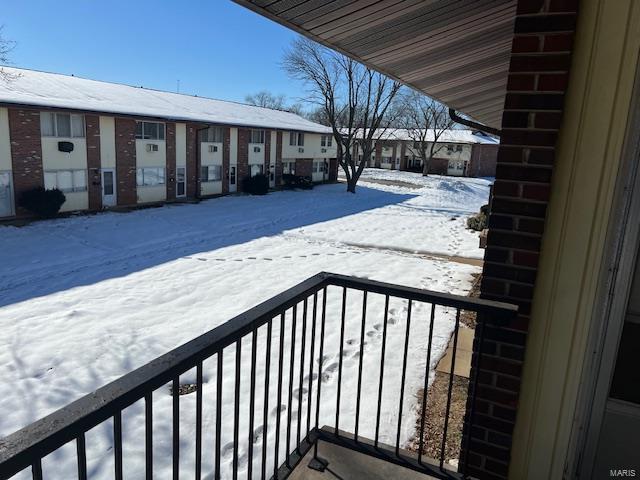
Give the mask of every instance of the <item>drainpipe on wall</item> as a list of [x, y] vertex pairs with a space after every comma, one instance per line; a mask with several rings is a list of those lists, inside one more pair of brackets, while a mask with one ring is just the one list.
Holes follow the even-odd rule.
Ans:
[[476, 130], [479, 130], [486, 133], [499, 137], [501, 136], [501, 130], [493, 128], [471, 120], [460, 117], [457, 113], [454, 108], [449, 108], [449, 115], [451, 119], [455, 122]]

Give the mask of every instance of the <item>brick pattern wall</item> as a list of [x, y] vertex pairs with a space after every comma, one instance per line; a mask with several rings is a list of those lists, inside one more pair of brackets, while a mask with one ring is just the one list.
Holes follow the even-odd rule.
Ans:
[[401, 144], [400, 157], [400, 164], [399, 169], [404, 171], [407, 167], [405, 156], [407, 155], [406, 150], [407, 147], [406, 142], [403, 141]]
[[223, 130], [223, 181], [222, 190], [223, 194], [229, 194], [229, 179], [230, 157], [230, 127], [224, 127]]
[[95, 115], [85, 114], [85, 120], [88, 176], [87, 181], [89, 210], [96, 211], [102, 208], [101, 170], [100, 143], [99, 115]]
[[498, 145], [472, 144], [471, 158], [467, 168], [466, 175], [472, 177], [494, 177], [496, 172]]
[[271, 130], [265, 130], [265, 143], [264, 148], [265, 152], [264, 159], [264, 173], [269, 177], [270, 171], [270, 162]]
[[166, 125], [166, 177], [167, 200], [171, 201], [176, 199], [176, 126], [174, 122], [167, 122]]
[[190, 198], [195, 198], [199, 196], [200, 188], [199, 179], [200, 177], [199, 166], [197, 165], [196, 140], [197, 125], [189, 123], [191, 124], [187, 124], [186, 139], [187, 144], [186, 147], [186, 175], [187, 197]]
[[381, 164], [382, 150], [382, 142], [378, 141], [380, 142], [376, 142], [374, 150], [375, 154], [374, 166], [379, 169]]
[[429, 174], [444, 175], [448, 174], [448, 159], [438, 158], [432, 158], [429, 164]]
[[12, 161], [13, 180], [16, 203], [16, 216], [29, 215], [29, 212], [23, 209], [18, 205], [20, 197], [24, 192], [40, 186], [44, 186], [44, 177], [42, 159], [42, 154], [39, 110], [8, 108]]
[[496, 177], [481, 289], [481, 297], [514, 303], [519, 306], [519, 317], [509, 325], [502, 327], [481, 324], [485, 339], [481, 345], [477, 339], [474, 346], [474, 359], [482, 352], [479, 368], [472, 369], [471, 385], [476, 377], [478, 381], [475, 400], [466, 406], [474, 412], [465, 428], [465, 443], [468, 447], [468, 473], [483, 479], [507, 479], [513, 430], [518, 406], [521, 376], [532, 300], [555, 157], [555, 146], [562, 115], [565, 89], [567, 85], [578, 0], [519, 0], [518, 5], [502, 127], [502, 135], [497, 160]]
[[275, 161], [276, 173], [276, 186], [282, 185], [282, 175], [283, 171], [282, 156], [282, 139], [283, 131], [277, 131], [276, 138], [276, 157]]
[[132, 119], [115, 117], [115, 124], [116, 169], [117, 197], [117, 205], [133, 205], [137, 203], [136, 177], [136, 153], [135, 134], [136, 122]]
[[311, 178], [312, 177], [313, 159], [296, 159], [295, 164], [295, 174], [299, 176], [307, 176]]
[[248, 145], [250, 137], [250, 130], [239, 128], [238, 131], [238, 140], [237, 153], [238, 157], [237, 162], [237, 185], [238, 191], [242, 191], [243, 181], [249, 174], [248, 157]]

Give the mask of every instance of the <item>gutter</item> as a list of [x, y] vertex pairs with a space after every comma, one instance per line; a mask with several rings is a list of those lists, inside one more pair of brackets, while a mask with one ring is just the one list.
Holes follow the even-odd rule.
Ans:
[[501, 136], [501, 130], [493, 128], [471, 120], [462, 117], [458, 115], [455, 109], [449, 107], [449, 115], [451, 119], [455, 122], [471, 128], [477, 130], [499, 137]]

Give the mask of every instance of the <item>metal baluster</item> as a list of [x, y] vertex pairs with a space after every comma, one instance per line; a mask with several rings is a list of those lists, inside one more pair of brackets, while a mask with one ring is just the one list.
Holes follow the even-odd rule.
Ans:
[[284, 344], [285, 313], [281, 313], [280, 330], [279, 356], [278, 377], [277, 407], [276, 428], [275, 450], [274, 457], [274, 474], [273, 478], [277, 480], [278, 476], [279, 448], [280, 430], [280, 426], [282, 389], [283, 360]]
[[215, 458], [215, 480], [220, 480], [220, 466], [221, 444], [221, 426], [222, 420], [221, 416], [222, 408], [222, 387], [223, 365], [223, 349], [217, 353], [217, 370], [216, 393], [216, 421]]
[[335, 433], [338, 436], [339, 428], [340, 401], [341, 395], [341, 384], [343, 360], [345, 320], [346, 308], [346, 300], [347, 292], [346, 287], [343, 287], [341, 322], [341, 328], [339, 348], [339, 356], [338, 379], [336, 401], [336, 410]]
[[358, 443], [358, 436], [360, 412], [361, 394], [362, 376], [363, 356], [365, 337], [366, 310], [367, 308], [367, 291], [363, 291], [363, 299], [360, 342], [358, 375], [357, 386], [356, 409], [354, 439]]
[[[323, 289], [322, 309], [321, 320], [320, 343], [319, 357], [318, 386], [317, 390], [316, 411], [315, 426], [317, 431], [319, 428], [320, 406], [322, 378], [323, 358], [324, 346], [325, 328], [326, 310], [327, 288], [326, 285]], [[318, 459], [318, 443], [317, 440], [314, 444], [314, 459]]]
[[314, 293], [312, 321], [311, 342], [311, 347], [309, 363], [309, 378], [308, 395], [307, 416], [306, 435], [309, 436], [311, 415], [312, 399], [313, 375], [313, 367], [315, 348], [315, 337], [317, 314], [317, 292]]
[[238, 451], [239, 429], [239, 414], [240, 392], [241, 355], [242, 338], [236, 341], [235, 375], [234, 414], [233, 439], [233, 449], [232, 470], [233, 480], [237, 480], [238, 466]]
[[201, 480], [202, 464], [202, 411], [203, 407], [202, 403], [203, 395], [202, 388], [203, 390], [203, 363], [199, 362], [196, 369], [196, 442], [195, 449], [196, 447], [195, 470], [195, 474], [196, 480]]
[[87, 480], [87, 472], [86, 449], [85, 435], [82, 431], [76, 439], [77, 456], [78, 464], [78, 480]]
[[179, 429], [180, 422], [179, 411], [179, 376], [173, 379], [173, 410], [172, 414], [173, 424], [173, 443], [172, 447], [173, 467], [173, 479], [178, 480], [179, 476], [179, 442], [180, 438]]
[[293, 312], [290, 357], [289, 380], [288, 397], [287, 420], [286, 456], [285, 461], [287, 466], [290, 467], [290, 460], [289, 456], [290, 450], [291, 418], [292, 402], [293, 382], [294, 372], [295, 350], [296, 327], [297, 317], [297, 305], [293, 305]]
[[412, 308], [412, 300], [408, 301], [407, 319], [405, 343], [404, 347], [403, 364], [401, 380], [400, 400], [399, 405], [398, 422], [395, 451], [397, 457], [399, 454], [399, 445], [400, 439], [403, 409], [403, 402], [405, 382], [408, 351], [408, 347], [410, 335], [411, 312]]
[[443, 436], [440, 455], [440, 468], [443, 469], [448, 429], [448, 423], [450, 411], [453, 382], [454, 373], [457, 348], [458, 334], [460, 319], [460, 309], [456, 308], [456, 317], [454, 335], [454, 340], [452, 352], [451, 370], [450, 370], [445, 417]]
[[266, 472], [267, 450], [268, 417], [269, 393], [270, 362], [271, 356], [272, 320], [270, 319], [267, 325], [266, 354], [264, 399], [263, 421], [262, 440], [262, 456], [261, 475], [261, 479], [265, 480]]
[[116, 480], [122, 480], [123, 476], [122, 451], [122, 422], [121, 411], [118, 411], [114, 416], [114, 443], [115, 477]]
[[153, 419], [152, 392], [150, 392], [145, 395], [145, 476], [146, 480], [153, 480]]
[[253, 470], [253, 449], [254, 427], [255, 399], [256, 368], [257, 329], [254, 329], [252, 336], [251, 365], [250, 393], [249, 418], [249, 434], [248, 453], [247, 478], [251, 479]]
[[389, 295], [385, 295], [385, 302], [384, 316], [383, 329], [383, 334], [381, 351], [380, 374], [378, 396], [378, 406], [376, 420], [376, 426], [374, 442], [374, 446], [377, 448], [379, 440], [380, 421], [382, 401], [383, 381], [384, 371], [386, 343], [388, 319], [389, 299]]
[[304, 370], [304, 366], [306, 342], [307, 316], [307, 298], [305, 298], [303, 304], [303, 319], [301, 335], [302, 336], [301, 343], [301, 353], [300, 370], [299, 381], [298, 404], [297, 432], [297, 436], [296, 451], [300, 444], [302, 413], [302, 394]]
[[418, 463], [422, 465], [422, 457], [424, 446], [424, 433], [427, 397], [428, 393], [428, 382], [429, 378], [431, 354], [433, 331], [435, 315], [435, 304], [432, 304], [431, 310], [429, 331], [425, 372], [425, 377], [423, 389], [421, 415], [419, 444]]
[[35, 480], [42, 480], [43, 478], [42, 466], [41, 462], [41, 458], [38, 458], [32, 465], [32, 479]]

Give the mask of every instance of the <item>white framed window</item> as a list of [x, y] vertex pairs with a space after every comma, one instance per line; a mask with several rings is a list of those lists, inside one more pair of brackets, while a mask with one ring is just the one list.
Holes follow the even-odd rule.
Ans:
[[136, 183], [138, 187], [146, 186], [150, 186], [165, 185], [165, 169], [162, 167], [145, 167], [143, 168], [138, 168], [136, 172]]
[[462, 152], [462, 145], [458, 144], [457, 146], [456, 144], [456, 151], [458, 152]]
[[201, 182], [214, 182], [222, 180], [222, 165], [209, 165], [207, 166], [201, 166]]
[[47, 190], [56, 189], [56, 188], [66, 193], [73, 192], [80, 192], [87, 191], [87, 174], [86, 170], [50, 170], [44, 172], [45, 188]]
[[252, 177], [259, 174], [263, 174], [264, 172], [264, 165], [262, 164], [251, 164], [250, 167], [250, 174]]
[[258, 130], [252, 129], [250, 132], [250, 143], [259, 144], [264, 144], [265, 134], [264, 130]]
[[292, 146], [304, 146], [304, 133], [298, 132], [290, 132], [290, 138], [289, 145]]
[[325, 171], [325, 162], [323, 161], [314, 161], [313, 164], [312, 172], [315, 173], [324, 173]]
[[224, 129], [221, 127], [213, 127], [213, 126], [201, 132], [202, 138], [201, 136], [203, 142], [222, 143], [224, 140]]
[[136, 121], [136, 130], [135, 137], [136, 139], [159, 140], [165, 140], [165, 124], [160, 122]]
[[322, 135], [321, 138], [321, 146], [324, 147], [331, 147], [332, 145], [332, 135]]
[[295, 161], [283, 161], [283, 174], [290, 174], [294, 175], [295, 173]]
[[447, 145], [447, 151], [448, 153], [452, 153], [453, 151], [453, 145]]
[[40, 117], [41, 135], [44, 137], [81, 138], [85, 138], [84, 116], [80, 114], [57, 113], [51, 112], [41, 112]]

